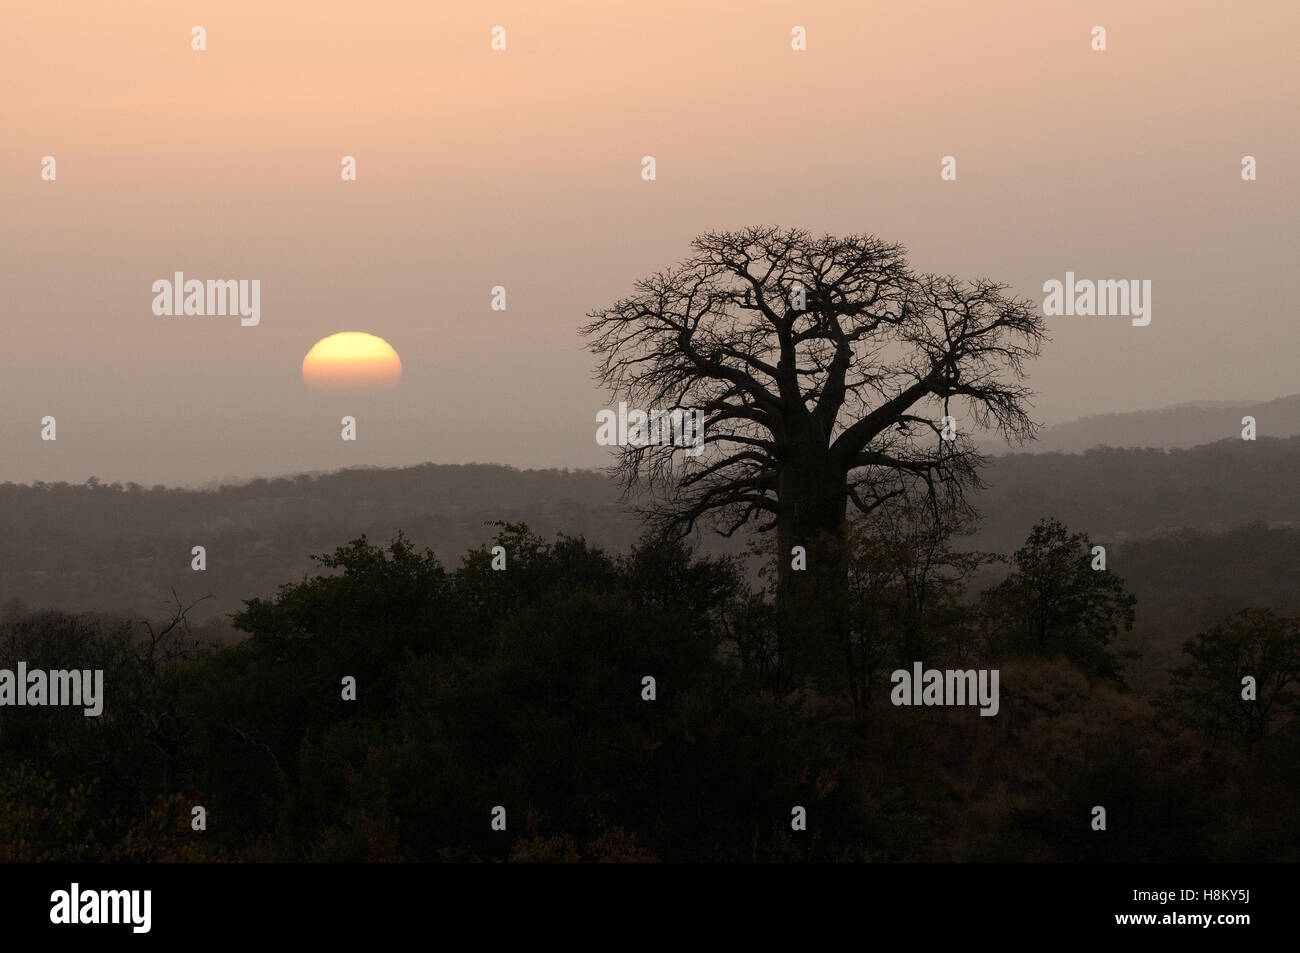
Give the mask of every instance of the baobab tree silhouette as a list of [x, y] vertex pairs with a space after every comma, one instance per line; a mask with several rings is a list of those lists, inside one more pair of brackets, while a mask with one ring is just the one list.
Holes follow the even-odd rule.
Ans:
[[[596, 378], [633, 408], [704, 411], [704, 451], [694, 459], [670, 444], [622, 446], [614, 468], [628, 493], [650, 491], [646, 515], [667, 530], [686, 533], [702, 522], [729, 536], [744, 525], [776, 533], [778, 626], [781, 661], [778, 683], [788, 685], [800, 674], [796, 661], [818, 645], [833, 646], [846, 622], [847, 564], [844, 546], [849, 508], [867, 513], [891, 500], [926, 498], [937, 520], [967, 508], [966, 490], [979, 484], [971, 427], [996, 431], [1013, 444], [1032, 436], [1036, 426], [1028, 415], [1022, 363], [1037, 354], [1044, 336], [1043, 320], [1029, 301], [1008, 297], [1003, 283], [912, 273], [901, 245], [865, 235], [816, 238], [804, 230], [764, 226], [699, 235], [689, 259], [636, 283], [634, 293], [608, 308], [592, 311], [581, 331], [599, 361]], [[797, 569], [791, 553], [804, 546], [806, 569]]]

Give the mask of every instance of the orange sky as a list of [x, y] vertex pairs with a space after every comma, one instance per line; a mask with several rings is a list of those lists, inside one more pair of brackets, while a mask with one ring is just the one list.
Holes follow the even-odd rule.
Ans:
[[[172, 2], [11, 4], [0, 39], [0, 329], [0, 479], [188, 481], [357, 463], [488, 460], [525, 465], [596, 465], [606, 458], [592, 439], [594, 411], [607, 405], [576, 332], [585, 312], [627, 294], [636, 278], [680, 260], [698, 231], [767, 222], [838, 233], [869, 232], [907, 244], [917, 269], [1005, 279], [1027, 298], [1063, 273], [1153, 280], [1152, 325], [1051, 318], [1051, 345], [1031, 370], [1044, 421], [1198, 399], [1268, 398], [1296, 391], [1297, 320], [1286, 290], [1297, 252], [1297, 4], [1164, 2], [657, 2], [382, 3]], [[391, 432], [341, 452], [336, 418], [356, 405], [322, 403], [305, 388], [298, 368], [312, 343], [351, 328], [384, 336], [404, 361], [402, 387], [365, 405]], [[178, 270], [191, 277], [261, 279], [261, 322], [152, 315], [150, 283]], [[147, 420], [193, 421], [193, 445], [160, 452]], [[45, 413], [60, 416], [60, 446], [41, 447], [37, 424]], [[1240, 182], [1240, 157], [1258, 156], [1259, 182]], [[939, 158], [957, 156], [958, 181], [939, 181]], [[339, 181], [341, 156], [357, 156], [358, 181]], [[641, 155], [657, 156], [658, 181], [640, 181]], [[1109, 50], [1089, 50], [1092, 25], [1107, 26]], [[808, 28], [808, 52], [790, 51], [792, 25]], [[489, 29], [507, 26], [507, 52], [489, 50]], [[56, 156], [58, 181], [40, 181], [41, 156]], [[492, 286], [508, 287], [508, 310], [490, 310]], [[207, 28], [207, 51], [190, 50], [192, 25]]]

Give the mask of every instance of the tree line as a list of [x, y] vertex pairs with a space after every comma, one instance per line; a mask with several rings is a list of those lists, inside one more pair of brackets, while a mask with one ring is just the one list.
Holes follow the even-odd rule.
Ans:
[[[318, 573], [247, 604], [234, 621], [248, 637], [235, 645], [199, 645], [187, 629], [184, 604], [158, 625], [45, 611], [8, 618], [0, 629], [0, 666], [105, 668], [105, 715], [92, 719], [70, 709], [0, 707], [0, 851], [7, 860], [306, 860], [327, 861], [1129, 859], [1293, 859], [1300, 843], [1295, 772], [1298, 620], [1260, 608], [1226, 619], [1193, 638], [1164, 695], [1125, 692], [1123, 635], [1134, 606], [1118, 574], [1094, 571], [1090, 540], [1049, 519], [1041, 522], [1013, 555], [968, 554], [914, 512], [853, 524], [849, 641], [810, 648], [782, 640], [772, 588], [747, 583], [736, 558], [703, 556], [675, 537], [651, 533], [621, 556], [563, 534], [547, 541], [517, 524], [500, 524], [494, 544], [468, 552], [453, 570], [400, 534], [383, 546], [362, 538], [317, 557]], [[941, 667], [999, 666], [1005, 693], [999, 717], [983, 720], [972, 710], [895, 708], [888, 700], [888, 672], [918, 660]], [[977, 562], [1001, 565], [1003, 580], [972, 597], [962, 593]], [[1105, 840], [1087, 827], [1090, 806], [1104, 803], [1120, 835]], [[1260, 705], [1242, 702], [1240, 675], [1256, 678]], [[806, 809], [807, 830], [791, 829], [792, 807]], [[207, 830], [192, 830], [193, 806], [206, 808]], [[505, 808], [506, 830], [490, 826], [495, 807]], [[355, 700], [344, 700], [343, 678], [355, 679]]]

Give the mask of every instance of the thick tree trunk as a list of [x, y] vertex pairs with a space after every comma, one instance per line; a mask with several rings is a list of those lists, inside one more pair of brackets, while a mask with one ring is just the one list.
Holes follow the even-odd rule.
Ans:
[[[778, 557], [777, 568], [778, 648], [777, 687], [782, 692], [800, 687], [809, 676], [825, 676], [842, 671], [848, 631], [848, 568], [846, 544], [847, 510], [845, 474], [837, 474], [823, 462], [790, 467], [782, 473], [778, 493], [781, 510], [777, 522]], [[794, 553], [795, 546], [804, 548], [802, 561]]]

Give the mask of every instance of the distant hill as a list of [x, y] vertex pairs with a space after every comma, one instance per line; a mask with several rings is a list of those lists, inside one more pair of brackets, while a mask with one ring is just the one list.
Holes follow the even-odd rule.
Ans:
[[[324, 474], [303, 474], [199, 490], [98, 483], [0, 484], [0, 604], [16, 597], [31, 607], [157, 613], [175, 591], [186, 601], [212, 593], [194, 617], [203, 618], [240, 608], [243, 599], [272, 595], [279, 584], [297, 581], [316, 567], [308, 556], [326, 552], [362, 534], [385, 543], [400, 531], [454, 568], [463, 554], [493, 538], [492, 520], [523, 522], [549, 538], [557, 532], [583, 534], [611, 548], [625, 549], [639, 534], [610, 479], [594, 471], [518, 470], [503, 465], [422, 465], [395, 469], [355, 468]], [[191, 570], [191, 549], [199, 544], [206, 548], [207, 570]]]
[[1091, 416], [1045, 428], [1037, 441], [1023, 449], [1031, 453], [1052, 452], [1076, 453], [1098, 446], [1145, 448], [1187, 448], [1240, 435], [1242, 416], [1255, 416], [1259, 436], [1286, 437], [1300, 434], [1300, 393], [1265, 402], [1243, 401], [1208, 402], [1202, 401], [1181, 404], [1162, 409]]
[[1074, 528], [1092, 533], [1100, 542], [1130, 540], [1186, 528], [1218, 533], [1258, 520], [1268, 526], [1300, 528], [1300, 500], [1294, 491], [1300, 476], [1300, 436], [1282, 439], [1263, 437], [1248, 442], [1236, 437], [1188, 449], [1130, 449], [1099, 447], [1080, 453], [1025, 453], [994, 457], [982, 472], [987, 488], [972, 498], [983, 519], [977, 539], [985, 547], [1001, 552], [1020, 543], [1038, 517], [1053, 516]]
[[[518, 470], [503, 465], [424, 465], [395, 469], [351, 469], [324, 474], [268, 479], [204, 490], [89, 484], [0, 484], [0, 607], [14, 599], [34, 608], [135, 612], [157, 618], [175, 591], [186, 601], [212, 593], [194, 617], [211, 620], [316, 569], [309, 555], [328, 552], [362, 533], [385, 543], [399, 530], [454, 568], [467, 551], [489, 542], [496, 532], [490, 520], [524, 522], [543, 537], [580, 534], [613, 552], [627, 552], [641, 530], [608, 477], [594, 471]], [[1051, 515], [1109, 547], [1129, 545], [1180, 529], [1204, 534], [1160, 553], [1181, 555], [1181, 589], [1196, 593], [1213, 560], [1210, 537], [1256, 523], [1260, 540], [1277, 540], [1263, 531], [1300, 532], [1300, 499], [1294, 491], [1300, 468], [1300, 438], [1262, 438], [1254, 442], [1231, 439], [1186, 450], [1097, 449], [1081, 454], [1020, 454], [994, 458], [983, 474], [989, 486], [972, 499], [984, 519], [970, 546], [1007, 554], [1021, 544], [1035, 520]], [[1260, 552], [1248, 572], [1238, 563], [1228, 577], [1240, 588], [1241, 606], [1267, 595], [1294, 567]], [[709, 552], [738, 551], [745, 542], [705, 535], [701, 542]], [[207, 571], [191, 570], [191, 549], [206, 547]]]
[[1269, 607], [1284, 615], [1300, 615], [1300, 530], [1250, 524], [1219, 534], [1184, 529], [1108, 548], [1108, 568], [1117, 573], [1138, 600], [1134, 631], [1123, 638], [1124, 644], [1140, 647], [1144, 656], [1132, 669], [1135, 683], [1151, 689], [1160, 685], [1168, 668], [1179, 664], [1183, 642], [1218, 620], [1248, 606]]

